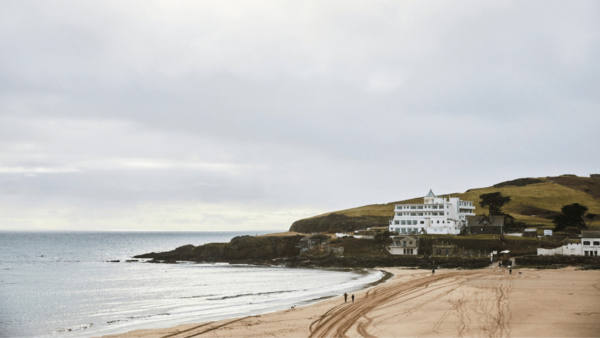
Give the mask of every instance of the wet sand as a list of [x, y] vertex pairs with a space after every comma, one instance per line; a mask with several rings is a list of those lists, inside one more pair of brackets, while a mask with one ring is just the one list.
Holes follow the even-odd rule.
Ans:
[[191, 337], [431, 337], [600, 337], [600, 271], [578, 271], [572, 268], [556, 270], [544, 270], [516, 269], [511, 276], [507, 270], [498, 268], [462, 271], [456, 270], [437, 270], [433, 276], [431, 271], [383, 268], [397, 276], [383, 284], [355, 293], [355, 303], [344, 303], [343, 297], [338, 297], [307, 306], [262, 315], [197, 324], [187, 324], [165, 329], [139, 330], [117, 335], [105, 336], [113, 338], [152, 337], [172, 338]]

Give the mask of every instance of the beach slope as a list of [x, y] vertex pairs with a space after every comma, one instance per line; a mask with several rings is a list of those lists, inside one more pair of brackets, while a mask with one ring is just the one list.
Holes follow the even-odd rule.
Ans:
[[356, 299], [354, 303], [344, 303], [342, 296], [315, 304], [268, 314], [204, 323], [180, 325], [174, 328], [150, 330], [138, 330], [108, 337], [114, 338], [151, 337], [175, 338], [186, 337], [415, 337], [592, 337], [600, 335], [600, 271], [579, 271], [572, 268], [556, 270], [514, 270], [511, 275], [506, 269], [492, 268], [481, 270], [440, 270], [433, 274], [429, 271], [391, 268], [385, 270], [396, 274], [395, 278], [373, 288], [355, 293]]

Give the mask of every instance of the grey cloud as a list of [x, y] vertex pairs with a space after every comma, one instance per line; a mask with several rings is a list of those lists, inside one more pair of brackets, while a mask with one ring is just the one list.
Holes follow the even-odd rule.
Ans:
[[[418, 196], [431, 187], [437, 192], [454, 192], [518, 177], [593, 172], [599, 163], [592, 155], [598, 142], [600, 72], [598, 4], [590, 0], [569, 4], [554, 1], [426, 2], [198, 2], [4, 1], [0, 6], [0, 49], [0, 81], [0, 200], [7, 205], [33, 210], [47, 205], [91, 222], [106, 208], [116, 215], [130, 215], [138, 205], [177, 203], [267, 205], [276, 208], [327, 210]], [[166, 216], [181, 224], [199, 218]], [[231, 218], [230, 227], [240, 223]]]

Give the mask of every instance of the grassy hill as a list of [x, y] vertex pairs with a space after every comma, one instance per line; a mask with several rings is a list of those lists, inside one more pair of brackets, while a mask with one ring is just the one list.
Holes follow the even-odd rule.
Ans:
[[[450, 196], [474, 202], [477, 215], [488, 211], [479, 206], [480, 195], [493, 192], [500, 192], [505, 196], [510, 196], [513, 200], [504, 207], [503, 211], [512, 215], [517, 221], [533, 226], [552, 226], [551, 220], [560, 210], [563, 205], [579, 203], [588, 207], [591, 213], [600, 214], [600, 178], [580, 177], [573, 175], [563, 175], [558, 177], [524, 178], [500, 183], [490, 187], [470, 189], [463, 193], [454, 193]], [[389, 221], [393, 216], [394, 205], [401, 203], [422, 203], [423, 197], [417, 197], [412, 199], [382, 204], [369, 205], [332, 212], [297, 221], [293, 223], [289, 231], [306, 232], [313, 232], [350, 231], [372, 226], [387, 226]], [[596, 220], [594, 226], [600, 226], [600, 221]]]

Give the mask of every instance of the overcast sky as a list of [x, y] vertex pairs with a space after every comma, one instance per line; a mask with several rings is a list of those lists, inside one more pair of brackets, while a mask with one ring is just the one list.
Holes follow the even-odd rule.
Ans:
[[138, 230], [216, 230], [287, 229], [293, 221], [325, 212], [368, 204], [389, 202], [425, 195], [430, 188], [437, 193], [459, 192], [516, 178], [571, 174], [585, 175], [600, 172], [600, 1], [141, 1], [55, 1], [3, 0], [0, 4], [0, 229]]

